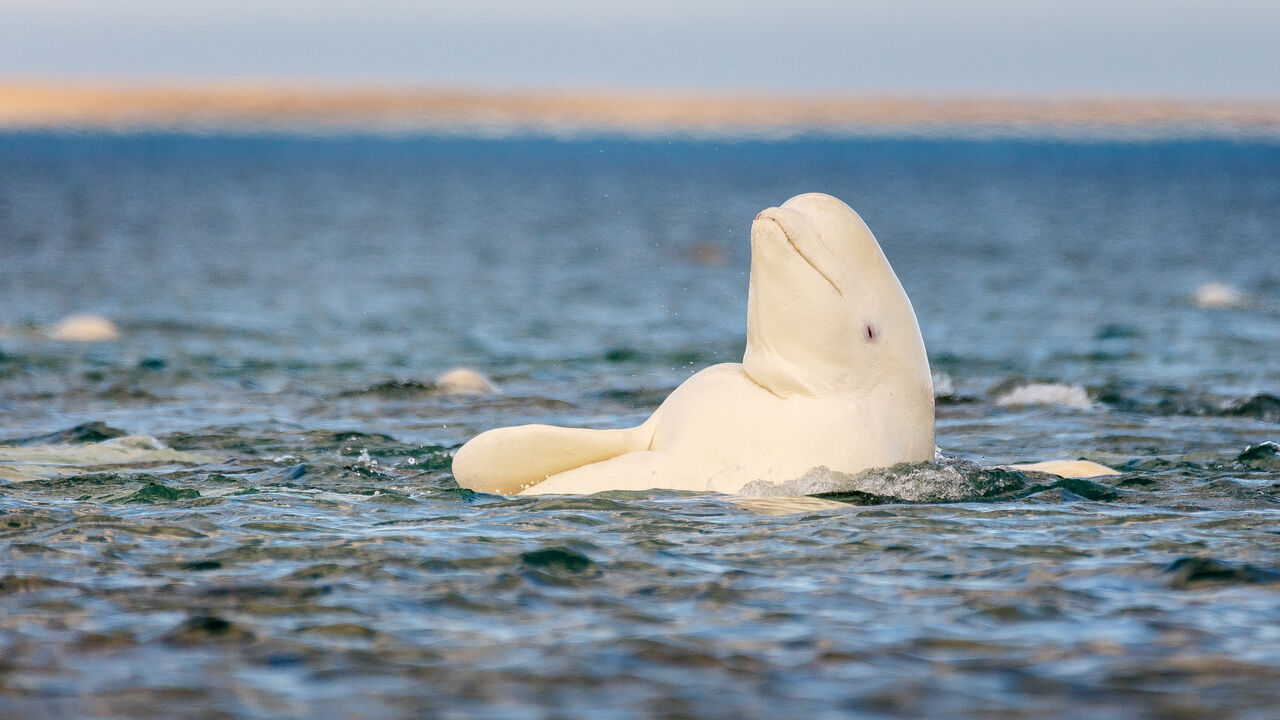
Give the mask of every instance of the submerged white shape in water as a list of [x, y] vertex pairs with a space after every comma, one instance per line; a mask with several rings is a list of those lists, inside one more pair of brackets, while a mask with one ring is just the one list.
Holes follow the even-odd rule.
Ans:
[[1014, 469], [1046, 473], [1060, 476], [1066, 478], [1084, 478], [1115, 475], [1122, 474], [1118, 471], [1095, 462], [1084, 460], [1058, 460], [1033, 463], [1023, 463], [1006, 466]]
[[98, 342], [118, 339], [120, 334], [114, 323], [102, 316], [90, 314], [78, 314], [65, 317], [61, 320], [48, 331], [48, 335], [51, 339], [76, 342]]
[[1084, 388], [1074, 385], [1059, 383], [1030, 383], [1019, 386], [995, 399], [995, 404], [999, 406], [1016, 406], [1039, 405], [1055, 406], [1085, 410], [1091, 409], [1095, 406]]
[[841, 502], [814, 497], [800, 496], [745, 496], [733, 498], [732, 502], [739, 507], [762, 515], [779, 516], [799, 513], [827, 511], [831, 510], [848, 511], [857, 507], [848, 503]]
[[854, 211], [834, 197], [817, 193], [802, 195], [760, 213], [752, 225], [747, 348], [742, 364], [721, 364], [701, 371], [678, 387], [646, 423], [630, 429], [594, 430], [533, 425], [498, 429], [481, 434], [459, 449], [452, 464], [455, 477], [463, 487], [492, 493], [571, 494], [659, 488], [735, 493], [751, 481], [782, 482], [820, 465], [845, 473], [933, 458], [934, 452], [933, 388], [925, 349], [912, 306], [871, 231]]
[[1247, 295], [1237, 288], [1221, 282], [1209, 282], [1199, 286], [1195, 292], [1195, 302], [1198, 307], [1209, 309], [1218, 309], [1235, 308], [1244, 305], [1247, 299]]
[[214, 461], [202, 455], [169, 449], [154, 437], [143, 435], [130, 435], [97, 442], [69, 444], [0, 446], [0, 479], [11, 481], [27, 480], [77, 473], [89, 467], [161, 463], [202, 464]]
[[433, 385], [436, 391], [444, 394], [467, 395], [486, 395], [497, 394], [499, 391], [492, 381], [477, 371], [463, 367], [451, 369], [440, 374], [433, 381]]

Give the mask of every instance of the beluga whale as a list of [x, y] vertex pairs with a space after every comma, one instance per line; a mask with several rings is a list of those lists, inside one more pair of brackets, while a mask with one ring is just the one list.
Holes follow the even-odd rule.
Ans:
[[874, 468], [934, 459], [934, 396], [928, 359], [912, 304], [870, 229], [852, 208], [831, 195], [809, 192], [758, 213], [752, 225], [746, 348], [742, 362], [713, 365], [695, 374], [674, 390], [646, 422], [629, 429], [589, 429], [534, 425], [499, 428], [482, 433], [460, 447], [453, 460], [453, 474], [461, 487], [496, 494], [583, 494], [611, 490], [666, 489], [734, 494], [754, 481], [786, 482], [820, 466], [848, 475]]

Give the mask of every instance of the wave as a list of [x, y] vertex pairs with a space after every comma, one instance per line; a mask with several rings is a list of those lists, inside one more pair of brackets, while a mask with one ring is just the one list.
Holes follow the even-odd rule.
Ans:
[[438, 391], [433, 383], [426, 383], [415, 380], [393, 380], [375, 384], [362, 388], [340, 392], [337, 396], [342, 398], [359, 397], [371, 397], [381, 399], [412, 399], [424, 396], [436, 395]]
[[458, 367], [439, 374], [430, 383], [411, 379], [401, 379], [382, 382], [364, 388], [342, 392], [338, 397], [372, 397], [391, 400], [404, 399], [413, 399], [426, 396], [455, 395], [460, 396], [491, 396], [500, 394], [499, 390], [487, 376], [468, 368]]
[[1269, 471], [1280, 471], [1280, 444], [1270, 441], [1265, 441], [1254, 445], [1250, 445], [1235, 458], [1240, 463], [1251, 469]]
[[82, 424], [66, 430], [0, 444], [0, 479], [11, 481], [22, 481], [73, 474], [84, 468], [111, 466], [141, 466], [172, 463], [188, 465], [196, 465], [212, 462], [212, 458], [169, 448], [155, 438], [147, 435], [127, 435], [100, 422]]
[[1082, 410], [1109, 409], [1138, 414], [1161, 416], [1203, 416], [1248, 418], [1268, 423], [1280, 423], [1280, 396], [1267, 392], [1233, 396], [1169, 386], [1143, 387], [1116, 381], [1105, 385], [1084, 385], [1049, 379], [1008, 378], [973, 396], [957, 391], [957, 384], [947, 373], [935, 373], [935, 402], [939, 405], [951, 405], [988, 402], [999, 407], [1017, 407], [1040, 406]]
[[1127, 394], [1114, 387], [1106, 387], [1094, 391], [1092, 395], [1098, 402], [1117, 410], [1150, 415], [1167, 416], [1177, 415], [1235, 417], [1249, 418], [1268, 423], [1280, 423], [1280, 397], [1264, 392], [1242, 397], [1226, 397], [1209, 393], [1194, 392], [1175, 388], [1160, 388], [1145, 393], [1146, 397], [1139, 394]]
[[1095, 406], [1086, 389], [1080, 386], [1056, 382], [1026, 382], [998, 392], [993, 392], [995, 405], [1004, 407], [1037, 405], [1052, 406], [1083, 410], [1092, 410]]
[[1194, 589], [1208, 585], [1269, 584], [1280, 583], [1280, 571], [1248, 564], [1238, 565], [1210, 557], [1196, 556], [1181, 557], [1165, 567], [1165, 571], [1170, 577], [1168, 584], [1171, 589]]
[[23, 438], [4, 440], [0, 440], [0, 445], [30, 446], [37, 445], [55, 445], [78, 444], [102, 441], [125, 436], [127, 433], [97, 420], [77, 425], [71, 428], [40, 435]]

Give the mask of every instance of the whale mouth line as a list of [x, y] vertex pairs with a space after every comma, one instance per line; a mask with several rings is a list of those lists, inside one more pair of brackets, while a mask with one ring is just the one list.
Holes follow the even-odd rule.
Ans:
[[783, 224], [774, 218], [769, 216], [764, 216], [762, 219], [768, 220], [777, 226], [782, 233], [784, 237], [798, 256], [826, 281], [835, 291], [839, 296], [844, 297], [844, 293], [829, 275], [820, 268], [808, 257], [802, 252]]

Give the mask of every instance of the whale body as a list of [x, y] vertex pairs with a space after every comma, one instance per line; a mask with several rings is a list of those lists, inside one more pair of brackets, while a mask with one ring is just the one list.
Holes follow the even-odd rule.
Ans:
[[575, 494], [614, 490], [672, 489], [734, 493], [752, 481], [784, 482], [820, 465], [844, 474], [906, 462], [920, 462], [934, 458], [934, 395], [924, 344], [911, 303], [870, 229], [856, 212], [832, 196], [810, 192], [759, 213], [752, 224], [746, 351], [742, 363], [717, 364], [695, 374], [674, 390], [649, 419], [635, 428], [601, 430], [535, 425], [500, 428], [480, 434], [460, 448], [453, 460], [453, 475], [463, 488], [499, 494]]

